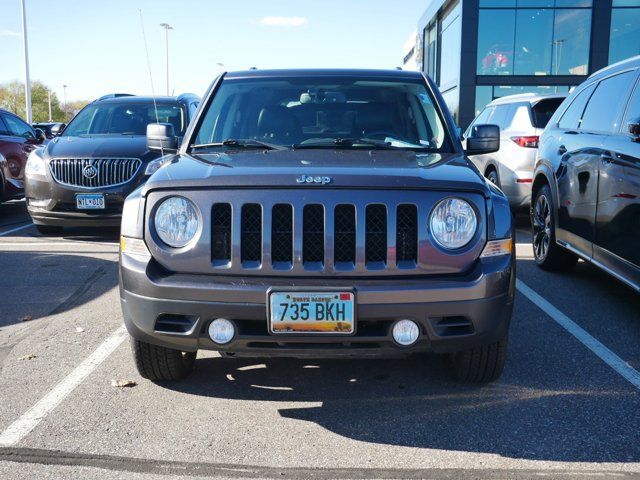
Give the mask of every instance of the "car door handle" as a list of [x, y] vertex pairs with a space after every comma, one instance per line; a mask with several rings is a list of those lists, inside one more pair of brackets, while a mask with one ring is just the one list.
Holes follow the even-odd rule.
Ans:
[[564, 145], [560, 145], [558, 149], [558, 154], [561, 155], [565, 155], [563, 154], [567, 153], [567, 149]]

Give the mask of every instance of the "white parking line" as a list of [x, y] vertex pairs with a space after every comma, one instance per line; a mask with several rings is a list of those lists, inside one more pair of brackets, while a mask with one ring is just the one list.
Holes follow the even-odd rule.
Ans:
[[640, 391], [640, 373], [629, 365], [607, 347], [587, 332], [563, 313], [541, 296], [520, 280], [516, 279], [516, 289], [525, 296], [590, 350]]
[[2, 232], [0, 232], [0, 236], [4, 236], [9, 234], [20, 230], [25, 229], [34, 225], [33, 223], [29, 223], [29, 224], [14, 228], [10, 230]]
[[78, 386], [112, 353], [120, 346], [126, 337], [126, 328], [122, 326], [114, 332], [88, 357], [66, 377], [25, 413], [0, 434], [0, 446], [13, 446], [30, 432]]

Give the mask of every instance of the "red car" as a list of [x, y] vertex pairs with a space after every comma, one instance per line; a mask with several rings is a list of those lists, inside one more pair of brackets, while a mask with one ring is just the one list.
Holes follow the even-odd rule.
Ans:
[[17, 116], [5, 110], [0, 109], [0, 202], [23, 197], [24, 193], [24, 171], [29, 153], [45, 141], [45, 135], [41, 130], [33, 128]]

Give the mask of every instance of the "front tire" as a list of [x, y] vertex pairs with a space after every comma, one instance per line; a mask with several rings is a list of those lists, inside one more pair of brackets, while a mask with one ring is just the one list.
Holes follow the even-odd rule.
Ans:
[[197, 352], [185, 352], [155, 345], [132, 339], [131, 344], [137, 370], [142, 377], [153, 381], [168, 380], [180, 380], [186, 378], [193, 370]]
[[577, 263], [578, 259], [575, 255], [560, 247], [556, 242], [555, 232], [556, 226], [556, 211], [553, 203], [553, 199], [549, 185], [545, 185], [537, 191], [531, 207], [532, 243], [535, 262], [541, 269], [552, 271], [559, 271], [571, 269]]
[[506, 362], [508, 341], [506, 335], [504, 338], [491, 344], [479, 346], [471, 349], [451, 354], [449, 358], [449, 365], [451, 376], [455, 379], [464, 383], [472, 383], [476, 384], [487, 383], [495, 381], [501, 376]]

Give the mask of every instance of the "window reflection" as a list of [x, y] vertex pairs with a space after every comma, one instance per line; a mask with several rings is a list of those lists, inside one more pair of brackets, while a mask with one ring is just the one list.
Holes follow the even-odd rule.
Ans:
[[[613, 8], [612, 12], [609, 57], [609, 63], [614, 63], [636, 55], [640, 54], [640, 8]], [[630, 4], [631, 2], [617, 2], [618, 5]], [[640, 2], [633, 3], [640, 4]]]
[[[588, 71], [589, 50], [591, 29], [591, 0], [518, 0], [516, 8], [489, 8], [500, 4], [492, 1], [482, 1], [479, 16], [478, 51], [477, 71], [478, 75], [586, 75]], [[512, 2], [502, 2], [503, 6]]]

